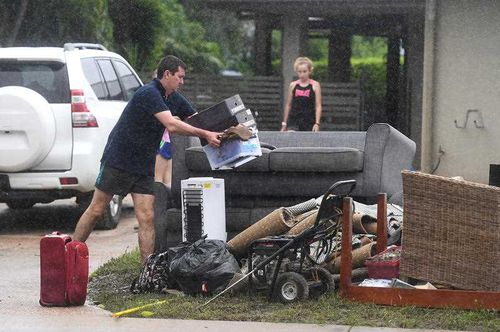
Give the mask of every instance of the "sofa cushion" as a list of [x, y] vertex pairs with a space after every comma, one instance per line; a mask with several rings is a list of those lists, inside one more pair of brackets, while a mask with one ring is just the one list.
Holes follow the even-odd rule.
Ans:
[[[185, 152], [185, 159], [187, 168], [192, 171], [210, 171], [211, 169], [209, 162], [203, 149], [201, 146], [196, 146], [187, 148]], [[246, 172], [270, 172], [269, 163], [269, 154], [271, 150], [265, 148], [261, 148], [262, 156], [256, 158], [245, 164], [236, 168], [237, 171]]]
[[272, 171], [297, 172], [358, 172], [363, 170], [363, 152], [354, 148], [332, 147], [288, 147], [284, 148], [278, 148], [270, 152], [269, 157], [269, 166]]
[[237, 172], [268, 172], [270, 171], [269, 164], [269, 153], [270, 155], [271, 150], [267, 148], [261, 147], [261, 149], [262, 155], [236, 168]]

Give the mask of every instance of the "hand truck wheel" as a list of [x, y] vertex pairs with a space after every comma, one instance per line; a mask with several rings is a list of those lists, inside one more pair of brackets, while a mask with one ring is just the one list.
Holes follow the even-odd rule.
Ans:
[[317, 298], [322, 295], [331, 292], [335, 291], [335, 281], [333, 275], [329, 271], [324, 268], [320, 267], [315, 267], [310, 270], [310, 276], [309, 280], [313, 281], [320, 282], [320, 284], [310, 288], [309, 293], [311, 298]]
[[309, 290], [307, 282], [305, 278], [301, 274], [294, 272], [284, 272], [279, 275], [276, 281], [273, 298], [283, 303], [290, 303], [298, 301], [307, 299], [309, 296]]

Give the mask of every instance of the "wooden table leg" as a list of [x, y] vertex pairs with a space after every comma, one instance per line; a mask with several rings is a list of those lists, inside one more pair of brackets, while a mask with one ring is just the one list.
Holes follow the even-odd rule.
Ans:
[[387, 247], [387, 206], [387, 194], [383, 193], [379, 193], [377, 197], [377, 253], [384, 251]]
[[352, 272], [352, 198], [348, 197], [343, 199], [342, 218], [342, 236], [341, 257], [340, 280], [340, 292], [347, 292], [351, 284]]

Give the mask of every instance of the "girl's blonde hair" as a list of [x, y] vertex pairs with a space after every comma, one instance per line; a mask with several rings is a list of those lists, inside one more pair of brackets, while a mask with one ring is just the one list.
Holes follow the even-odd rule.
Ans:
[[313, 62], [307, 57], [298, 57], [295, 61], [293, 66], [295, 73], [298, 69], [298, 66], [305, 64], [306, 64], [310, 72], [311, 71], [312, 73], [313, 67]]

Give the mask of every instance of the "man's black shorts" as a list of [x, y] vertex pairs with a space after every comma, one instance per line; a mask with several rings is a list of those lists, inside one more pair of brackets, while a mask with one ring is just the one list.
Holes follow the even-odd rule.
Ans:
[[121, 196], [125, 196], [129, 193], [145, 194], [154, 195], [154, 178], [150, 176], [133, 174], [123, 170], [103, 165], [101, 165], [100, 171], [95, 184], [96, 188], [106, 193], [119, 195]]

